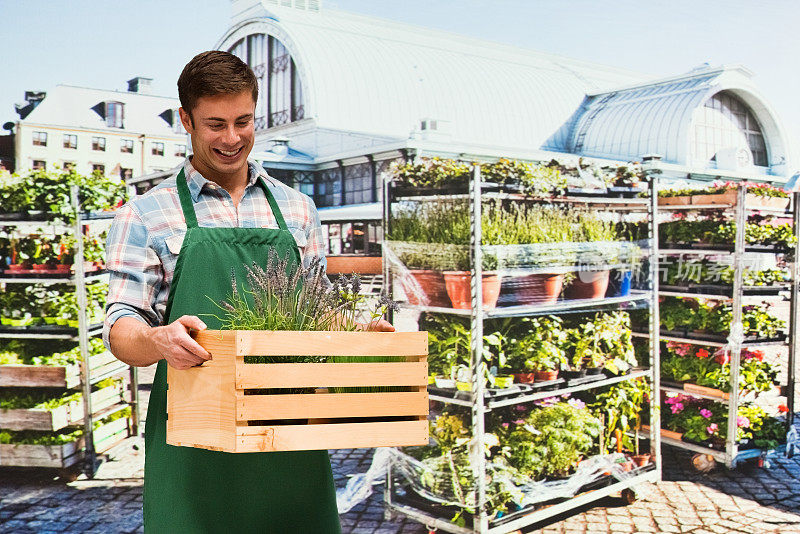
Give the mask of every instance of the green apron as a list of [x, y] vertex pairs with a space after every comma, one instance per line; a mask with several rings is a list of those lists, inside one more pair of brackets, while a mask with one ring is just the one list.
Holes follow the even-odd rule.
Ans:
[[[267, 453], [229, 453], [166, 445], [166, 360], [158, 361], [147, 413], [145, 439], [144, 526], [146, 532], [156, 534], [275, 533], [318, 534], [341, 533], [328, 451], [271, 452]], [[220, 329], [220, 321], [211, 315], [223, 313], [216, 303], [228, 297], [231, 291], [232, 268], [239, 282], [246, 280], [245, 266], [254, 262], [266, 267], [269, 250], [275, 248], [281, 258], [289, 253], [299, 262], [299, 251], [273, 196], [263, 181], [259, 180], [280, 229], [199, 227], [183, 170], [177, 176], [178, 191], [187, 229], [177, 262], [165, 314], [169, 323], [184, 315], [199, 315], [210, 329]]]

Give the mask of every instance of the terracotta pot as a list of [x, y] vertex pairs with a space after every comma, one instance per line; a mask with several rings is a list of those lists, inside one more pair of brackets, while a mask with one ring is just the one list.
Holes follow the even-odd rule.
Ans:
[[66, 273], [70, 272], [72, 266], [67, 264], [58, 264], [55, 266], [55, 270], [59, 272], [64, 272]]
[[514, 292], [516, 299], [516, 304], [521, 305], [546, 305], [555, 304], [562, 290], [564, 278], [564, 274], [541, 273], [539, 274], [531, 274], [507, 279], [506, 282]]
[[535, 383], [535, 373], [515, 373], [513, 375], [515, 383]]
[[46, 264], [34, 264], [32, 267], [34, 271], [44, 271], [49, 270], [49, 266]]
[[24, 270], [24, 268], [23, 264], [11, 264], [9, 265], [8, 266], [8, 271], [19, 271]]
[[627, 461], [619, 463], [619, 464], [624, 472], [628, 472], [632, 470], [634, 466], [634, 464], [631, 460], [627, 460]]
[[440, 271], [430, 270], [410, 270], [409, 272], [420, 287], [424, 298], [422, 302], [414, 292], [410, 290], [406, 292], [409, 304], [414, 305], [424, 305], [436, 307], [452, 307], [448, 296], [443, 275]]
[[649, 454], [638, 454], [640, 455], [635, 455], [631, 457], [631, 459], [637, 467], [643, 467], [649, 464], [651, 455]]
[[[454, 309], [471, 309], [470, 271], [447, 271], [443, 273], [446, 288]], [[501, 282], [501, 277], [497, 274], [493, 272], [485, 272], [483, 275], [483, 309], [491, 309], [495, 308], [499, 297]]]
[[544, 370], [542, 371], [535, 371], [535, 377], [536, 381], [549, 381], [556, 380], [558, 376], [559, 372], [558, 370]]
[[610, 270], [602, 271], [581, 271], [576, 273], [576, 277], [566, 290], [565, 295], [567, 299], [593, 299], [604, 298], [608, 287], [609, 282]]

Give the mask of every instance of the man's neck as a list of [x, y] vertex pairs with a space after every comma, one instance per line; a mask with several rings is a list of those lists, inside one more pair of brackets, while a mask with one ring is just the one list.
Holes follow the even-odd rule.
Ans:
[[249, 165], [245, 165], [242, 171], [230, 175], [216, 173], [209, 169], [205, 168], [197, 162], [190, 160], [196, 171], [200, 173], [205, 179], [215, 183], [227, 191], [231, 197], [235, 206], [237, 207], [243, 195], [249, 180]]

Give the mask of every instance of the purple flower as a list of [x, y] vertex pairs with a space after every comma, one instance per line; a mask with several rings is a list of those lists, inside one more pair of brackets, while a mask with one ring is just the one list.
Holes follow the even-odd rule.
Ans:
[[712, 424], [708, 426], [706, 430], [707, 430], [708, 434], [713, 435], [718, 430], [718, 426], [716, 423], [712, 423]]
[[711, 411], [705, 408], [700, 410], [700, 414], [705, 418], [707, 419], [711, 417], [713, 415]]
[[678, 403], [673, 404], [671, 407], [671, 411], [674, 415], [675, 414], [682, 412], [684, 408], [683, 404], [678, 402]]

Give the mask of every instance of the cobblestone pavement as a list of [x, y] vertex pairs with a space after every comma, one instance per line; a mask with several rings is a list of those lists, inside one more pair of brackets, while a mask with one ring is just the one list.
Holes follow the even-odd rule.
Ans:
[[[548, 525], [539, 525], [528, 531], [552, 534], [661, 532], [701, 534], [746, 533], [800, 534], [800, 458], [777, 460], [769, 470], [745, 465], [733, 471], [721, 467], [708, 474], [700, 474], [691, 467], [691, 454], [665, 447], [663, 483], [642, 486], [642, 498], [625, 507], [619, 499], [607, 498], [570, 516], [557, 518]], [[0, 534], [42, 533], [99, 533], [108, 534], [142, 532], [142, 497], [143, 451], [139, 440], [130, 438], [110, 451], [93, 479], [82, 477], [71, 483], [53, 480], [53, 473], [36, 470], [0, 469]], [[340, 517], [344, 533], [373, 534], [427, 534], [427, 530], [423, 525], [402, 517], [386, 520], [383, 513], [382, 494], [383, 486], [379, 485], [368, 499]], [[332, 451], [331, 458], [337, 487], [345, 486], [350, 474], [366, 472], [371, 462], [371, 449]], [[152, 374], [149, 369], [140, 374], [145, 404]]]

